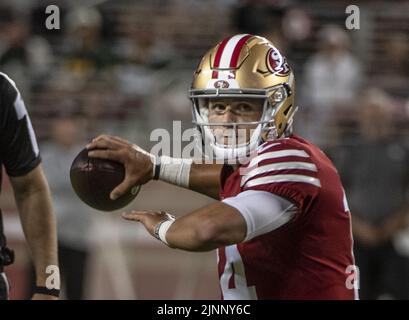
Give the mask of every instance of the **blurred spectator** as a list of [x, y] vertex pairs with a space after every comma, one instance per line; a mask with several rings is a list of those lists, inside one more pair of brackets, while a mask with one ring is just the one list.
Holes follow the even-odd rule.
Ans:
[[167, 75], [163, 76], [157, 76], [161, 69], [170, 67], [174, 60], [178, 57], [172, 45], [162, 37], [157, 36], [152, 25], [142, 27], [130, 26], [125, 36], [120, 39], [116, 46], [116, 55], [120, 58], [121, 63], [116, 69], [116, 74], [121, 92], [127, 95], [140, 96], [152, 96], [162, 85], [166, 84]]
[[408, 43], [409, 39], [406, 33], [396, 33], [391, 35], [388, 39], [388, 41], [385, 46], [387, 55], [390, 65], [386, 68], [385, 73], [397, 73], [405, 76], [409, 76], [409, 62], [408, 58], [409, 52], [409, 45]]
[[402, 228], [406, 226], [409, 215], [409, 149], [394, 135], [393, 106], [390, 100], [381, 90], [371, 89], [366, 93], [357, 113], [359, 129], [358, 143], [335, 152], [334, 159], [339, 170], [345, 186], [353, 219], [353, 231], [355, 243], [355, 251], [356, 263], [360, 270], [360, 298], [365, 299], [373, 299], [386, 298], [409, 299], [409, 258], [396, 251], [393, 242], [394, 238]]
[[282, 31], [286, 37], [288, 39], [295, 42], [306, 40], [311, 34], [312, 23], [311, 18], [308, 13], [304, 10], [299, 8], [293, 8], [286, 11], [283, 17], [282, 21], [282, 25], [281, 27]]
[[389, 94], [403, 98], [409, 98], [409, 94], [408, 90], [409, 86], [409, 38], [407, 34], [398, 32], [390, 34], [384, 43], [382, 53], [379, 57], [380, 64], [371, 70], [374, 76], [371, 80], [372, 84], [379, 86], [387, 90]]
[[95, 8], [78, 7], [73, 9], [67, 14], [66, 21], [68, 32], [64, 50], [66, 55], [66, 63], [67, 71], [71, 73], [78, 78], [84, 80], [107, 67], [111, 66], [115, 63], [115, 59], [112, 53], [111, 48], [104, 40], [101, 36], [102, 18], [99, 12]]
[[362, 79], [361, 67], [359, 62], [349, 50], [349, 39], [347, 33], [340, 27], [333, 25], [327, 25], [319, 32], [319, 51], [310, 58], [305, 64], [305, 73], [303, 81], [303, 101], [302, 105], [306, 107], [303, 111], [308, 112], [308, 117], [314, 119], [305, 134], [315, 143], [323, 147], [328, 143], [325, 138], [328, 136], [328, 132], [333, 121], [332, 117], [336, 116], [336, 112], [340, 112], [342, 108], [353, 102], [358, 93]]
[[263, 34], [268, 29], [280, 30], [283, 13], [288, 1], [282, 0], [273, 1], [267, 0], [256, 1], [250, 0], [238, 1], [240, 2], [233, 13], [233, 23], [239, 32], [254, 34]]
[[117, 55], [121, 56], [124, 61], [138, 65], [144, 65], [156, 69], [163, 67], [172, 62], [172, 60], [176, 55], [172, 46], [162, 37], [158, 37], [154, 31], [154, 27], [151, 25], [146, 25], [143, 27], [130, 26], [125, 38], [122, 38], [117, 47]]
[[50, 188], [54, 199], [55, 211], [57, 219], [59, 247], [59, 257], [63, 283], [62, 288], [65, 293], [66, 298], [70, 300], [77, 300], [84, 298], [84, 288], [87, 263], [90, 253], [90, 241], [89, 237], [92, 224], [92, 220], [91, 209], [81, 202], [75, 194], [70, 183], [69, 173], [71, 164], [75, 157], [84, 146], [84, 142], [79, 134], [84, 131], [81, 130], [80, 123], [76, 120], [68, 117], [55, 120], [52, 124], [52, 141], [44, 146], [42, 150], [42, 154], [45, 173], [49, 181]]
[[9, 14], [0, 21], [0, 68], [20, 84], [20, 88], [22, 92], [26, 92], [30, 90], [32, 85], [37, 85], [41, 84], [41, 80], [49, 73], [51, 65], [53, 61], [53, 57], [51, 48], [48, 42], [41, 36], [31, 34], [27, 22], [21, 17], [17, 17], [13, 11], [5, 9]]

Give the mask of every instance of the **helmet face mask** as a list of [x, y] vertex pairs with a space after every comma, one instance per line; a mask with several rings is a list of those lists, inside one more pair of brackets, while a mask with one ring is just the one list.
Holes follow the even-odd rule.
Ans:
[[[244, 99], [241, 97], [224, 97], [222, 95], [208, 98], [196, 98], [194, 102], [194, 122], [202, 134], [203, 143], [208, 146], [213, 150], [213, 156], [217, 159], [224, 159], [224, 160], [241, 158], [249, 153], [250, 147], [258, 145], [260, 141], [261, 124], [267, 109], [267, 100], [259, 97], [249, 98]], [[253, 106], [252, 110], [245, 110], [246, 108], [250, 109]]]
[[[224, 40], [204, 56], [195, 73], [189, 96], [192, 102], [192, 114], [194, 123], [201, 133], [202, 144], [205, 148], [205, 156], [228, 161], [235, 161], [247, 158], [259, 146], [262, 141], [279, 138], [286, 134], [291, 126], [292, 118], [295, 112], [293, 105], [294, 79], [292, 73], [285, 60], [269, 41], [260, 37], [245, 35], [238, 35]], [[224, 53], [220, 54], [223, 46], [227, 48], [234, 38], [245, 39], [239, 50], [235, 47], [237, 66], [229, 70], [216, 68], [217, 57], [221, 55], [223, 60]], [[271, 70], [271, 59], [277, 60], [281, 63]]]

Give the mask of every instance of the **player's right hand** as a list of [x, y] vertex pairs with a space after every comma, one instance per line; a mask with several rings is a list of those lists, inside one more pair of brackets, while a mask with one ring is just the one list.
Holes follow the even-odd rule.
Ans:
[[[130, 189], [136, 185], [142, 185], [152, 179], [153, 175], [153, 165], [155, 157], [146, 151], [136, 145], [131, 143], [126, 140], [119, 137], [107, 135], [100, 135], [92, 140], [86, 147], [89, 151], [88, 155], [92, 157], [111, 160], [119, 162], [123, 164], [125, 168], [125, 177], [121, 184], [120, 184], [112, 190], [110, 197], [113, 201], [125, 193]], [[103, 150], [91, 150], [93, 149], [105, 149]]]

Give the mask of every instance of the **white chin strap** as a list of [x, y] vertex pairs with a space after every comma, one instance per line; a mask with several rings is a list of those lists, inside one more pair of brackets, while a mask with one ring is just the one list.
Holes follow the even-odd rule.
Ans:
[[246, 160], [247, 159], [249, 155], [255, 148], [248, 144], [244, 146], [232, 148], [230, 147], [222, 147], [216, 144], [212, 144], [214, 145], [211, 145], [213, 150], [215, 159], [217, 160], [232, 161], [237, 162], [235, 161], [241, 162]]
[[206, 140], [205, 144], [208, 144], [211, 148], [213, 152], [212, 158], [213, 156], [214, 160], [238, 162], [244, 162], [248, 159], [250, 154], [258, 147], [260, 139], [261, 128], [261, 124], [259, 124], [253, 133], [248, 143], [237, 145], [236, 147], [232, 147], [221, 144], [216, 143], [214, 136], [211, 131], [208, 127], [204, 126], [204, 135]]

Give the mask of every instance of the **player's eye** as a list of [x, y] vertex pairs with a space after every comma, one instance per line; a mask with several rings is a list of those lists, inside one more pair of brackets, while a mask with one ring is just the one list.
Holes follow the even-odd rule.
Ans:
[[226, 110], [226, 106], [220, 103], [217, 103], [210, 105], [209, 109], [210, 113], [217, 114], [221, 114], [225, 112]]
[[234, 107], [236, 113], [242, 115], [246, 115], [254, 113], [256, 110], [256, 109], [253, 105], [246, 103], [241, 103], [237, 105], [236, 104], [235, 109]]

